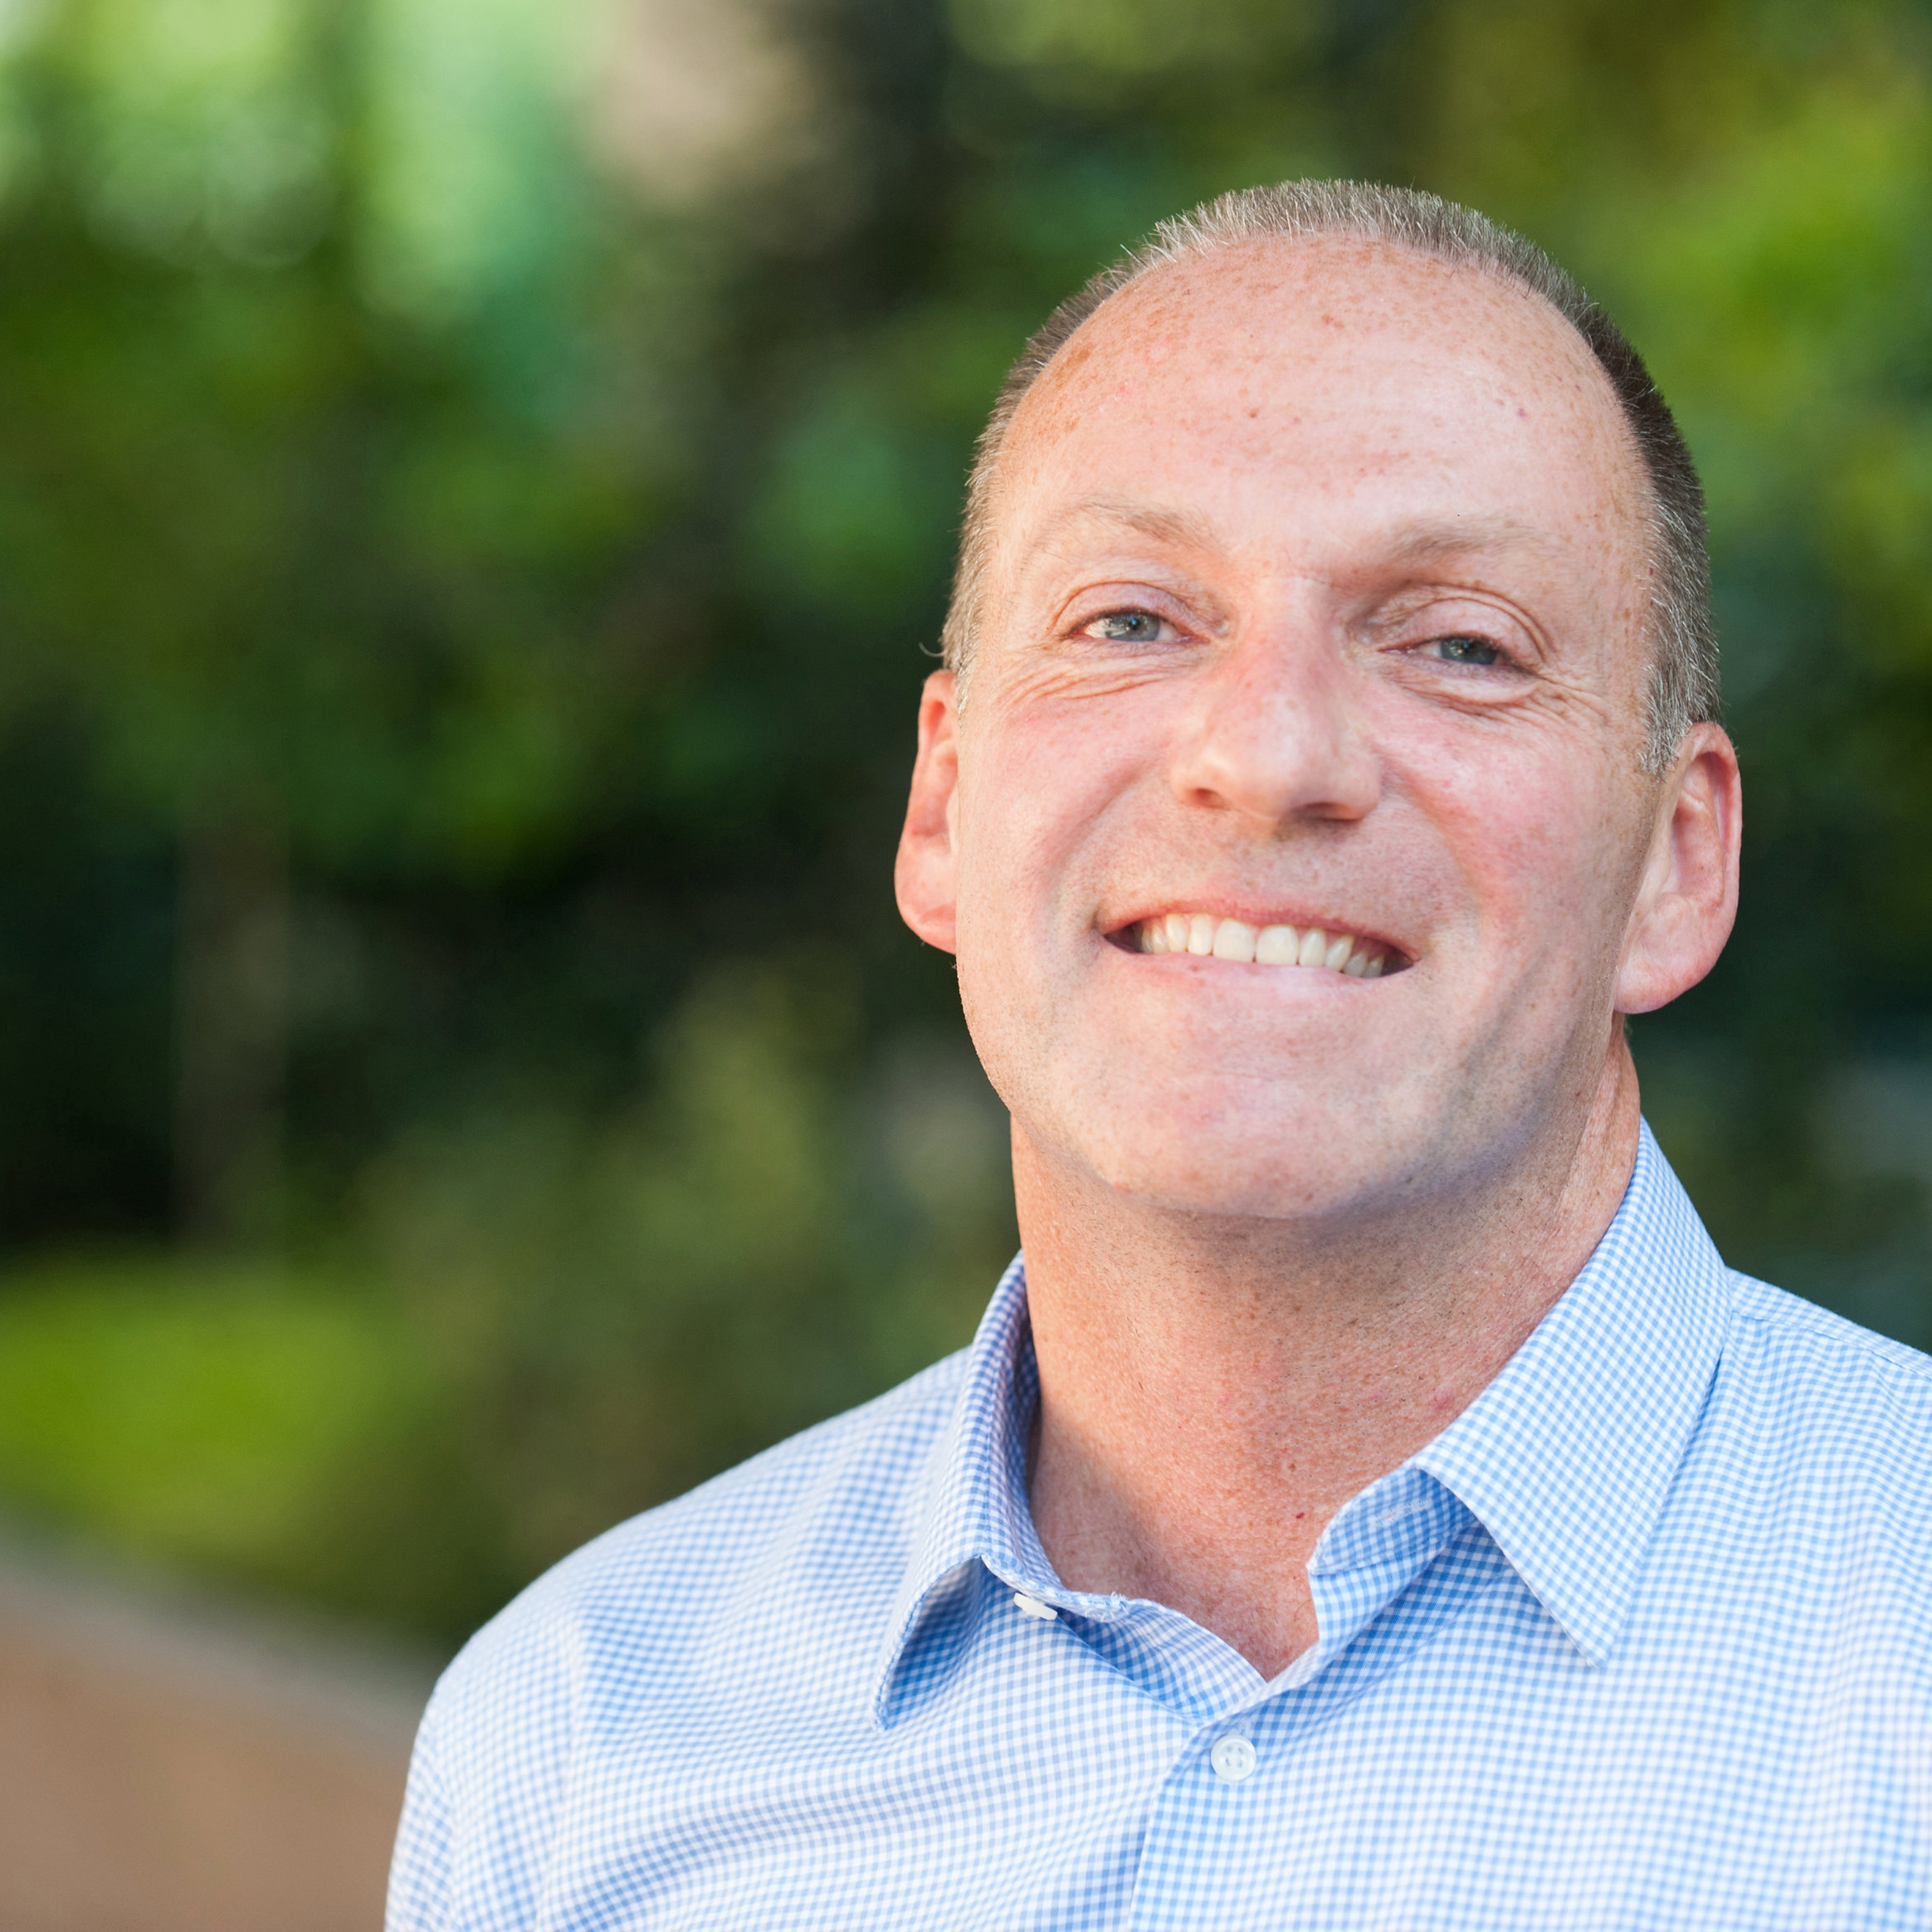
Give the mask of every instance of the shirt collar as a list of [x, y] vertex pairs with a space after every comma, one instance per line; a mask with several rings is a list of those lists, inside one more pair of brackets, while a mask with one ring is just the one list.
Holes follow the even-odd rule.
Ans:
[[[1419, 1471], [1454, 1495], [1483, 1525], [1527, 1587], [1591, 1662], [1604, 1661], [1628, 1612], [1645, 1554], [1721, 1352], [1727, 1305], [1724, 1263], [1645, 1124], [1632, 1176], [1616, 1216], [1575, 1281], [1484, 1392], [1441, 1436], [1336, 1515], [1310, 1559], [1311, 1573], [1352, 1564], [1370, 1513], [1386, 1510], [1385, 1486], [1413, 1485]], [[943, 1453], [934, 1470], [918, 1554], [895, 1598], [876, 1681], [874, 1715], [887, 1722], [900, 1666], [920, 1624], [956, 1596], [962, 1576], [977, 1562], [1012, 1587], [1100, 1621], [1120, 1616], [1122, 1599], [1067, 1592], [1054, 1576], [1035, 1532], [1026, 1497], [1027, 1439], [1038, 1397], [1022, 1256], [1003, 1275], [970, 1348]]]
[[1017, 1586], [1053, 1589], [1051, 1573], [1035, 1532], [1027, 1498], [1026, 1442], [1038, 1397], [1022, 1255], [1008, 1265], [986, 1310], [969, 1350], [941, 1458], [934, 1471], [918, 1553], [895, 1598], [875, 1686], [874, 1714], [880, 1724], [888, 1721], [900, 1666], [918, 1626], [956, 1595], [959, 1573], [979, 1563]]
[[1723, 1346], [1729, 1315], [1728, 1271], [1646, 1124], [1642, 1127], [1634, 1170], [1617, 1215], [1576, 1280], [1481, 1396], [1442, 1434], [1410, 1460], [1456, 1495], [1480, 1520], [1529, 1588], [1593, 1664], [1607, 1658], [1629, 1610], [1653, 1533], [1701, 1412]]

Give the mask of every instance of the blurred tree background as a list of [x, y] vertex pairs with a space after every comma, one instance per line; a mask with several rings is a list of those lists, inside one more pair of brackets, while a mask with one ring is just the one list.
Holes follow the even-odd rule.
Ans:
[[1625, 321], [1678, 409], [1709, 481], [1730, 705], [1751, 801], [1743, 923], [1710, 983], [1635, 1031], [1651, 1115], [1731, 1259], [1920, 1345], [1932, 1339], [1932, 19], [1919, 0], [6, 0], [0, 35], [0, 1496], [14, 1519], [447, 1640], [573, 1543], [963, 1342], [1013, 1239], [1001, 1117], [964, 1042], [948, 965], [899, 928], [888, 876], [919, 682], [939, 627], [967, 451], [1003, 369], [1048, 307], [1160, 216], [1227, 187], [1315, 172], [1411, 181], [1478, 205], [1551, 246]]

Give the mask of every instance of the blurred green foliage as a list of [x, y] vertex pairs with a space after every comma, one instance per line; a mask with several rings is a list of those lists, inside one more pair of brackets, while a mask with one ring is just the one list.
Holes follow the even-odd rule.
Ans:
[[421, 1398], [429, 1375], [398, 1314], [336, 1281], [295, 1281], [256, 1266], [193, 1266], [137, 1255], [80, 1257], [13, 1274], [0, 1305], [0, 1480], [14, 1506], [90, 1523], [131, 1552], [300, 1587], [314, 1567], [303, 1546], [303, 1505], [318, 1503], [370, 1431]]
[[[1932, 582], [1921, 565], [1932, 488], [1932, 22], [1916, 0], [46, 0], [0, 12], [0, 1490], [149, 1550], [370, 1615], [453, 1634], [568, 1544], [963, 1340], [1012, 1236], [998, 1111], [970, 1062], [945, 965], [897, 927], [888, 870], [918, 681], [939, 626], [965, 458], [1000, 373], [1049, 306], [1162, 215], [1226, 187], [1315, 171], [1418, 182], [1523, 227], [1601, 293], [1649, 357], [1707, 472], [1730, 704], [1750, 800], [1744, 920], [1710, 983], [1635, 1031], [1651, 1115], [1731, 1258], [1918, 1343], [1931, 1339]], [[61, 1263], [107, 1237], [177, 1260]]]

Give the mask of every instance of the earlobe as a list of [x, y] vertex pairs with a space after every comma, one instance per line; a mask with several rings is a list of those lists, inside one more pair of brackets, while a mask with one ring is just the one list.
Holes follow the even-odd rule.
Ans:
[[895, 864], [895, 897], [903, 918], [913, 931], [929, 944], [949, 952], [955, 950], [955, 896], [954, 806], [958, 783], [957, 685], [952, 671], [939, 671], [927, 678], [920, 708], [918, 754]]
[[1652, 843], [1632, 917], [1616, 986], [1616, 1010], [1627, 1014], [1656, 1010], [1687, 991], [1710, 972], [1730, 934], [1737, 905], [1742, 809], [1739, 760], [1726, 733], [1712, 723], [1694, 726], [1663, 788]]

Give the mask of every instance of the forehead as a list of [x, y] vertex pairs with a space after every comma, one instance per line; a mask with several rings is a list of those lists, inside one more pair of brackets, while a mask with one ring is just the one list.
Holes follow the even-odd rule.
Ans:
[[1649, 503], [1640, 459], [1608, 378], [1575, 329], [1545, 300], [1480, 270], [1348, 237], [1250, 243], [1150, 271], [1104, 305], [1069, 340], [1021, 402], [1003, 446], [995, 505], [996, 541], [1022, 538], [1074, 494], [1157, 505], [1223, 527], [1236, 542], [1298, 532], [1312, 544], [1373, 527], [1506, 526], [1605, 568], [1643, 548]]

